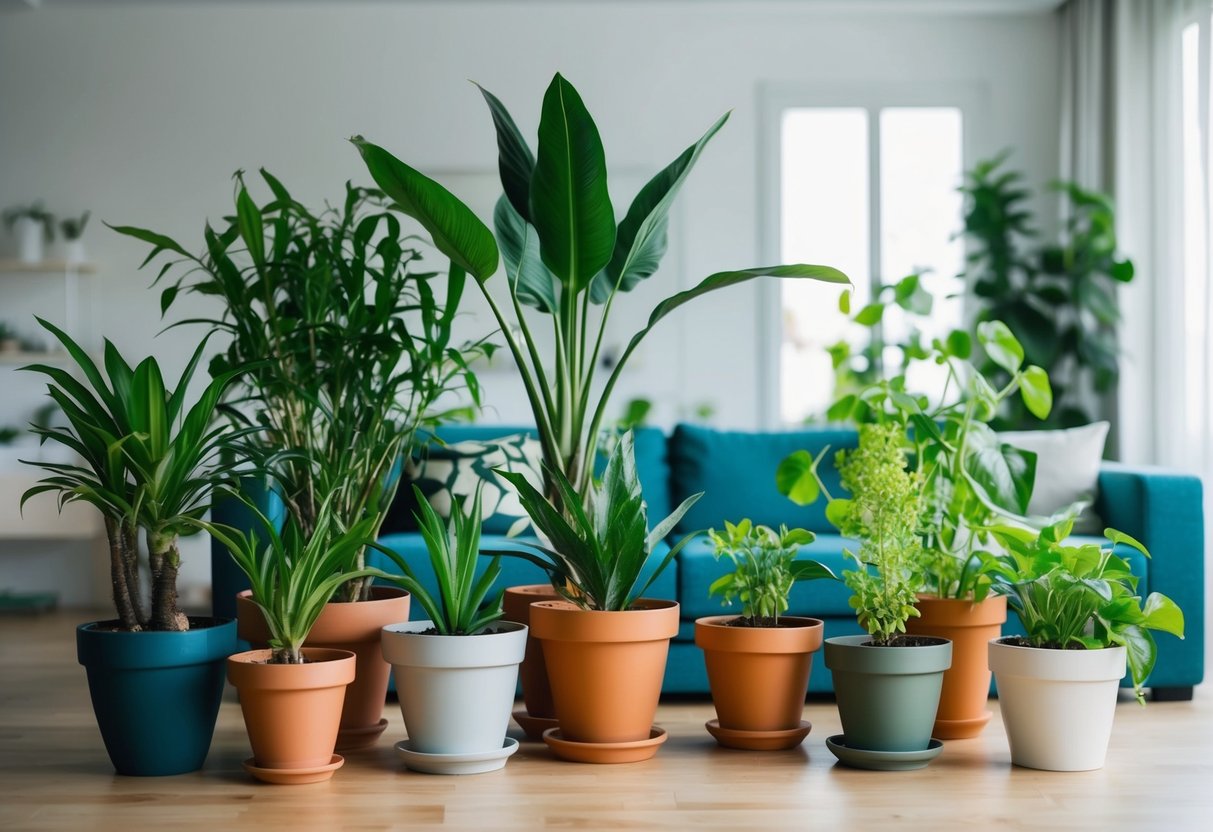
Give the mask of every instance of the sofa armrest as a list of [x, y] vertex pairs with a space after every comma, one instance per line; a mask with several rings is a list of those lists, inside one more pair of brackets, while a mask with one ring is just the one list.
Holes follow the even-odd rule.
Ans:
[[1198, 477], [1158, 468], [1141, 467], [1105, 462], [1101, 467], [1099, 479], [1099, 511], [1106, 524], [1139, 539], [1151, 553], [1148, 582], [1149, 590], [1163, 593], [1173, 599], [1185, 613], [1185, 637], [1182, 641], [1166, 634], [1158, 634], [1158, 662], [1148, 684], [1159, 687], [1186, 687], [1202, 682], [1204, 666], [1204, 590], [1205, 548], [1202, 483]]

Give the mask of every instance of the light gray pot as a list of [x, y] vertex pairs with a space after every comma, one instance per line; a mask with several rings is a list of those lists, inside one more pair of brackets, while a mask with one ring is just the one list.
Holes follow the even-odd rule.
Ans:
[[393, 666], [399, 702], [413, 751], [430, 754], [467, 754], [502, 749], [515, 695], [519, 665], [525, 654], [527, 626], [500, 620], [489, 627], [500, 632], [467, 636], [421, 635], [434, 626], [431, 621], [413, 621], [383, 627], [381, 645], [384, 658]]
[[952, 643], [940, 638], [936, 645], [909, 647], [884, 647], [862, 646], [872, 638], [866, 635], [831, 637], [825, 641], [824, 654], [826, 666], [831, 670], [846, 744], [849, 748], [885, 752], [917, 752], [928, 748], [938, 706], [944, 672], [951, 665]]

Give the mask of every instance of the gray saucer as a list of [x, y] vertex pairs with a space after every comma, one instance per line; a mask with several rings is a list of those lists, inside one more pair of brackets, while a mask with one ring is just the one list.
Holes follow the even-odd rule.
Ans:
[[932, 760], [940, 754], [943, 748], [943, 742], [931, 737], [927, 749], [909, 752], [879, 751], [851, 748], [845, 745], [845, 736], [840, 734], [826, 738], [826, 747], [844, 764], [856, 768], [881, 771], [903, 771], [924, 768]]
[[395, 748], [406, 767], [414, 771], [435, 774], [459, 775], [485, 773], [503, 768], [508, 757], [515, 753], [519, 747], [518, 740], [506, 736], [502, 747], [486, 752], [451, 754], [438, 754], [421, 752], [411, 749], [409, 739], [396, 743]]

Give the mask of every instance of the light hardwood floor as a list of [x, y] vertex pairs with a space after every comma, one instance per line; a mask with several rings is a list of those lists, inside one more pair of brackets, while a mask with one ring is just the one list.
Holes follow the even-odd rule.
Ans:
[[948, 743], [941, 757], [925, 770], [905, 773], [872, 773], [841, 768], [824, 746], [824, 738], [840, 730], [833, 702], [812, 701], [804, 712], [815, 728], [800, 749], [772, 754], [718, 749], [702, 727], [714, 714], [708, 701], [663, 703], [657, 718], [671, 736], [653, 761], [621, 766], [587, 766], [554, 761], [543, 746], [526, 743], [502, 772], [468, 777], [442, 777], [407, 772], [396, 761], [391, 744], [405, 735], [398, 707], [388, 704], [389, 728], [375, 749], [350, 755], [331, 783], [291, 788], [256, 784], [240, 768], [249, 751], [238, 705], [229, 694], [222, 708], [210, 757], [201, 773], [169, 778], [123, 778], [112, 773], [92, 716], [83, 669], [75, 663], [74, 623], [89, 619], [86, 613], [66, 612], [35, 618], [0, 618], [0, 830], [303, 830], [371, 830], [439, 826], [452, 829], [687, 829], [691, 828], [857, 830], [894, 828], [933, 830], [1040, 829], [1213, 830], [1213, 696], [1206, 685], [1191, 703], [1151, 703], [1146, 709], [1122, 700], [1105, 770], [1062, 775], [1012, 768], [998, 711], [982, 738]]

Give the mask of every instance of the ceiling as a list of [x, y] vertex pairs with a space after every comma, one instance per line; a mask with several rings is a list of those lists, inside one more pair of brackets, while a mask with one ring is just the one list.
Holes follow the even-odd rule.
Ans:
[[[974, 14], [1028, 14], [1050, 12], [1064, 4], [1065, 0], [749, 0], [757, 5], [768, 7], [798, 7], [808, 10], [836, 13]], [[0, 10], [53, 8], [110, 5], [197, 5], [207, 1], [214, 5], [217, 0], [0, 0]], [[322, 3], [337, 0], [218, 0], [230, 5], [249, 4]], [[533, 2], [612, 2], [622, 5], [629, 5], [652, 0], [529, 0]], [[731, 0], [666, 0], [672, 2], [710, 4], [725, 3]], [[382, 3], [401, 3], [434, 2], [434, 0], [373, 0]], [[509, 3], [519, 0], [452, 0], [456, 2]]]

